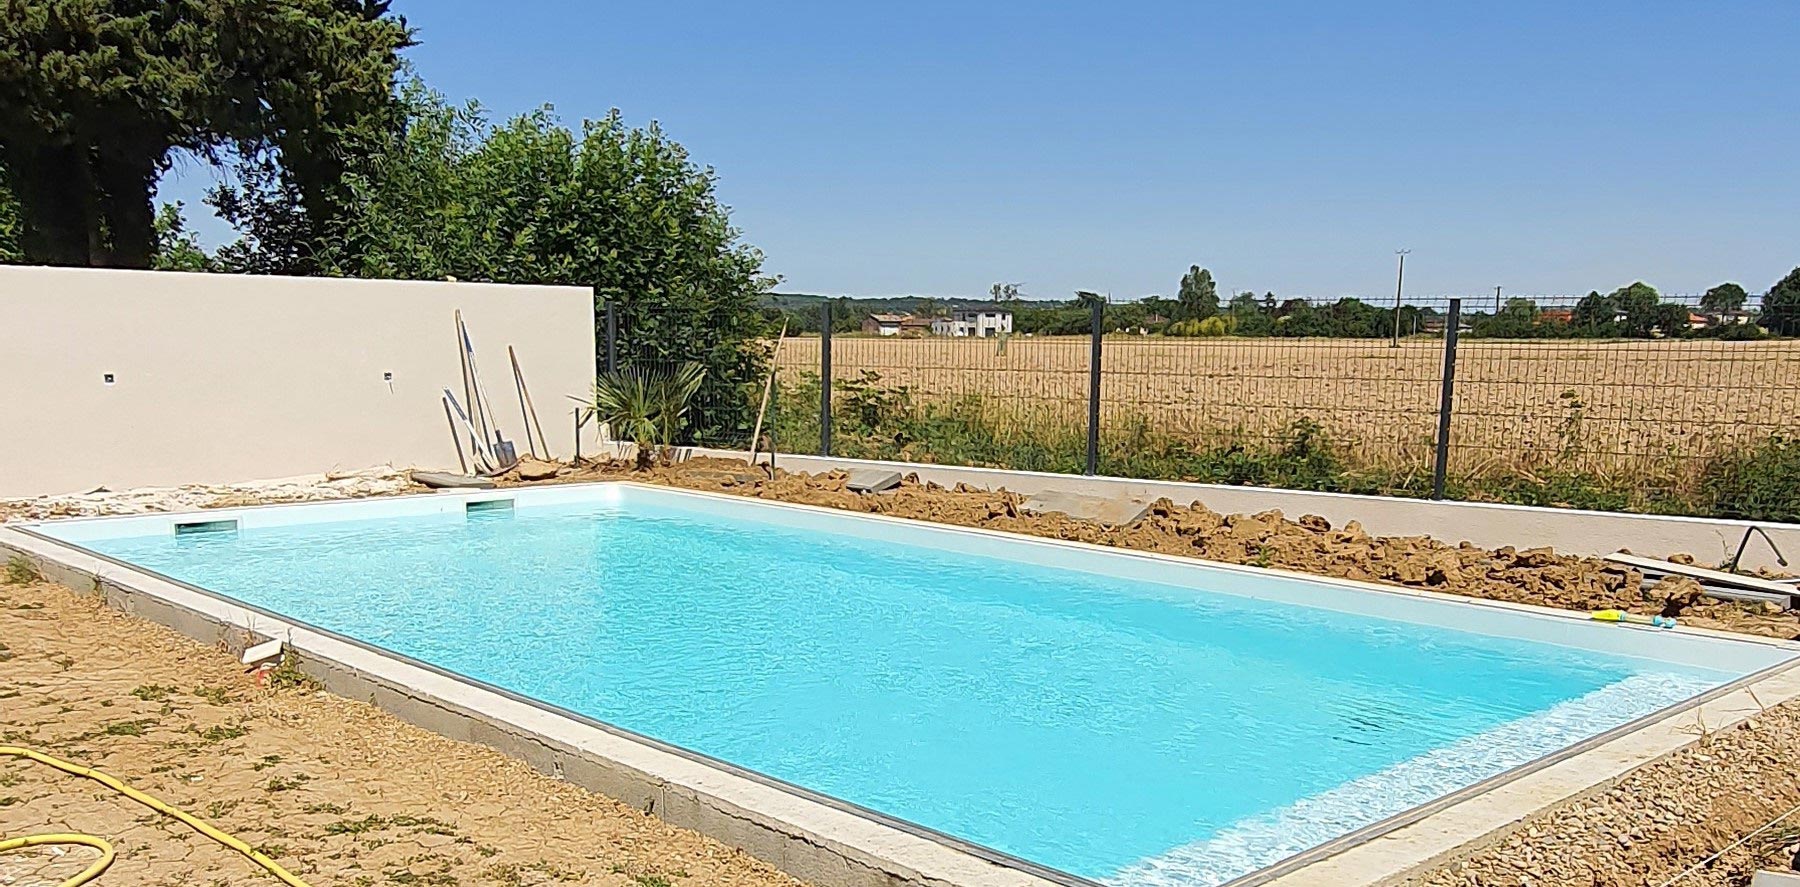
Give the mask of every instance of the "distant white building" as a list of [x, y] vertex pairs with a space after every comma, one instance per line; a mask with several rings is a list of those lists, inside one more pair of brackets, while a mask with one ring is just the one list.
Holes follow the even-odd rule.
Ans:
[[945, 316], [935, 318], [932, 323], [932, 332], [937, 335], [960, 337], [988, 337], [1011, 332], [1013, 327], [1012, 310], [990, 304], [954, 308]]

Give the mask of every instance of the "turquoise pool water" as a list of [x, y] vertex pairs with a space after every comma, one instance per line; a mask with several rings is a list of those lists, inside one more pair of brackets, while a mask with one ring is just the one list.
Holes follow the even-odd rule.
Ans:
[[815, 527], [757, 518], [759, 506], [632, 490], [621, 501], [550, 505], [497, 512], [348, 520], [209, 533], [95, 538], [79, 543], [113, 557], [747, 768], [1080, 876], [1124, 884], [1215, 884], [1663, 707], [1739, 675], [1211, 591], [1170, 570], [1167, 584], [1045, 565], [1026, 542], [971, 553], [964, 534], [810, 515]]

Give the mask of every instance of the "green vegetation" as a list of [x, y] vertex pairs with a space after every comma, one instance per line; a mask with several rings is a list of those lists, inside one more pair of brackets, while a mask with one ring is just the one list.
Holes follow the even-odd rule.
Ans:
[[1800, 335], [1800, 267], [1796, 267], [1774, 285], [1764, 297], [1759, 323], [1771, 332], [1780, 335]]
[[[972, 395], [950, 400], [925, 398], [906, 386], [890, 385], [866, 369], [860, 377], [833, 383], [833, 454], [847, 457], [980, 466], [1032, 471], [1080, 473], [1085, 467], [1086, 432], [1083, 418], [1054, 410], [1017, 409]], [[1478, 476], [1449, 476], [1445, 494], [1453, 499], [1614, 511], [1728, 517], [1757, 520], [1800, 521], [1800, 441], [1779, 437], [1749, 448], [1720, 450], [1702, 461], [1698, 472], [1678, 473], [1687, 460], [1671, 460], [1672, 471], [1649, 484], [1642, 472], [1581, 470], [1574, 438], [1560, 458], [1542, 466], [1491, 467]], [[1424, 460], [1409, 468], [1368, 462], [1314, 421], [1298, 418], [1273, 437], [1229, 432], [1198, 440], [1177, 436], [1141, 415], [1108, 414], [1101, 434], [1099, 470], [1104, 475], [1335, 492], [1423, 497], [1431, 493], [1431, 470]], [[784, 384], [773, 419], [782, 448], [812, 453], [818, 442], [818, 377], [807, 374]], [[1579, 403], [1571, 413], [1579, 423]]]
[[39, 580], [40, 574], [35, 564], [21, 557], [16, 556], [8, 559], [3, 572], [0, 572], [0, 584], [9, 585], [25, 585]]
[[[628, 127], [616, 111], [572, 129], [545, 108], [495, 124], [477, 103], [453, 106], [405, 71], [401, 55], [414, 33], [384, 0], [131, 0], [17, 0], [0, 24], [0, 261], [249, 273], [563, 284], [587, 287], [617, 310], [621, 365], [698, 361], [707, 371], [688, 424], [695, 440], [740, 441], [753, 421], [737, 389], [762, 377], [769, 329], [757, 300], [773, 283], [717, 198], [714, 176], [657, 126]], [[237, 231], [238, 238], [209, 255], [187, 229], [180, 204], [153, 209], [150, 195], [170, 165], [182, 159], [230, 168], [205, 201]]]
[[595, 383], [589, 408], [596, 420], [609, 426], [617, 438], [632, 441], [636, 446], [636, 462], [640, 469], [669, 460], [672, 450], [686, 430], [690, 405], [705, 376], [705, 369], [700, 363], [689, 361], [669, 372], [634, 367], [601, 374]]
[[387, 112], [400, 49], [410, 44], [411, 32], [380, 0], [76, 0], [15, 0], [0, 19], [0, 152], [20, 221], [19, 240], [24, 260], [54, 264], [149, 268], [157, 240], [151, 194], [178, 151], [193, 156], [281, 156], [283, 180], [305, 207], [314, 238], [334, 221], [343, 196], [343, 145], [353, 134], [388, 125]]
[[1800, 440], [1778, 436], [1752, 447], [1727, 454], [1709, 461], [1702, 474], [1701, 485], [1713, 505], [1713, 514], [1721, 517], [1789, 522], [1800, 522]]

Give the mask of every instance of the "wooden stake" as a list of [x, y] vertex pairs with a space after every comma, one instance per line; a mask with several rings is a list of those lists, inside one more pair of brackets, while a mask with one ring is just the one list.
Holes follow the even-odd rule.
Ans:
[[760, 445], [761, 431], [773, 387], [778, 357], [784, 340], [787, 324], [785, 319], [770, 358], [770, 366], [753, 431], [749, 463], [755, 465]]
[[[508, 345], [508, 354], [521, 398], [522, 410], [526, 417], [526, 430], [529, 449], [532, 429], [535, 425], [538, 442], [542, 445], [545, 458], [553, 458], [539, 421], [513, 347]], [[536, 455], [536, 450], [532, 447], [532, 453]]]

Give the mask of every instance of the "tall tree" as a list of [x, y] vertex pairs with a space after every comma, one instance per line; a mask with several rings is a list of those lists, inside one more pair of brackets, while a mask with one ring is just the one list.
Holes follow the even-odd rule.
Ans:
[[707, 367], [692, 426], [701, 442], [742, 443], [751, 423], [742, 387], [758, 378], [767, 358], [759, 299], [776, 282], [762, 273], [762, 254], [742, 243], [716, 193], [714, 176], [657, 127], [628, 128], [616, 112], [571, 132], [545, 109], [493, 127], [477, 106], [452, 107], [415, 84], [402, 91], [411, 117], [382, 150], [353, 162], [347, 178], [355, 207], [343, 227], [344, 245], [321, 260], [330, 270], [359, 276], [569, 284], [587, 287], [617, 307], [622, 360], [665, 365], [695, 359]]
[[23, 248], [28, 260], [62, 264], [148, 267], [156, 239], [151, 193], [178, 150], [210, 156], [229, 145], [246, 152], [274, 149], [305, 187], [322, 192], [338, 187], [343, 133], [365, 125], [390, 93], [399, 49], [411, 40], [403, 21], [386, 15], [386, 4], [364, 0], [6, 0], [0, 20], [0, 163], [8, 169], [20, 208]]
[[1702, 311], [1720, 313], [1740, 311], [1747, 300], [1748, 294], [1741, 285], [1734, 282], [1727, 282], [1711, 288], [1702, 297], [1699, 304]]
[[1763, 297], [1758, 322], [1771, 332], [1781, 335], [1800, 335], [1800, 267], [1796, 267], [1772, 287]]
[[1194, 264], [1181, 279], [1177, 300], [1181, 308], [1180, 320], [1195, 320], [1215, 316], [1218, 312], [1218, 296], [1216, 284], [1210, 271]]
[[1015, 302], [1022, 298], [1022, 285], [1018, 283], [1004, 282], [996, 282], [989, 287], [990, 298], [997, 303]]
[[21, 233], [22, 225], [17, 201], [8, 184], [4, 167], [0, 167], [0, 264], [13, 264], [25, 262]]

